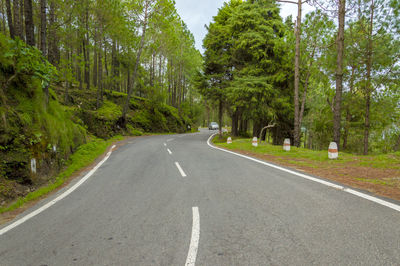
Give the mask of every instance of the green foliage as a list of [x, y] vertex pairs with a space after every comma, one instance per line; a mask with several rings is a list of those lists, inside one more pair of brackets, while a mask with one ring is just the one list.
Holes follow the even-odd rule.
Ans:
[[100, 109], [97, 110], [97, 115], [101, 118], [105, 119], [106, 120], [117, 120], [122, 114], [122, 108], [111, 101], [105, 100], [102, 105]]
[[372, 156], [356, 156], [350, 153], [340, 152], [338, 159], [334, 160], [329, 159], [328, 156], [327, 147], [325, 147], [323, 151], [318, 151], [295, 147], [291, 146], [291, 150], [288, 152], [283, 150], [282, 145], [273, 145], [262, 143], [257, 147], [252, 146], [251, 139], [246, 139], [234, 138], [232, 144], [227, 144], [225, 139], [219, 142], [217, 136], [213, 141], [217, 146], [229, 149], [244, 151], [249, 151], [258, 154], [263, 154], [281, 157], [283, 161], [291, 160], [289, 161], [292, 163], [300, 166], [305, 165], [304, 161], [295, 160], [298, 159], [307, 160], [306, 166], [317, 168], [322, 166], [339, 167], [345, 163], [351, 163], [355, 166], [365, 166], [383, 169], [400, 169], [400, 158], [399, 154], [392, 154]]
[[[41, 55], [37, 49], [28, 47], [19, 40], [12, 41], [0, 34], [1, 47], [5, 49], [3, 58], [1, 59], [0, 72], [2, 72], [1, 87], [5, 90], [2, 96], [1, 113], [3, 123], [0, 123], [0, 145], [2, 149], [0, 156], [0, 177], [15, 180], [21, 183], [41, 183], [40, 179], [30, 173], [29, 164], [32, 157], [38, 161], [38, 174], [49, 174], [49, 168], [52, 163], [59, 168], [65, 159], [81, 144], [86, 141], [86, 133], [85, 129], [71, 121], [71, 116], [58, 102], [50, 88], [48, 104], [43, 89], [49, 85], [50, 79], [55, 78], [55, 69]], [[54, 144], [57, 148], [57, 154], [50, 151]]]
[[[47, 194], [63, 185], [71, 176], [83, 168], [93, 163], [99, 156], [105, 152], [112, 142], [123, 139], [119, 136], [117, 136], [112, 139], [106, 141], [99, 139], [93, 139], [86, 144], [80, 146], [75, 153], [71, 155], [66, 164], [66, 168], [56, 177], [48, 184], [44, 186], [33, 192], [31, 192], [27, 195], [25, 197], [19, 198], [13, 203], [9, 206], [0, 208], [0, 214], [9, 211], [16, 209], [20, 207], [26, 203], [33, 201]], [[0, 186], [0, 191], [2, 194], [6, 191], [2, 191]]]

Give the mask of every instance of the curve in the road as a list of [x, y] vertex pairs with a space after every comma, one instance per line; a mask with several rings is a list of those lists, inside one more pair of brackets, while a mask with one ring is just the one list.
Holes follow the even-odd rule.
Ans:
[[106, 162], [111, 155], [113, 150], [116, 146], [114, 144], [111, 148], [111, 149], [101, 161], [90, 171], [81, 179], [74, 185], [59, 196], [58, 197], [39, 208], [32, 212], [24, 216], [16, 221], [5, 227], [0, 230], [0, 236], [11, 230], [16, 227], [30, 219], [34, 217], [55, 204], [56, 203], [66, 197], [74, 191], [94, 174], [97, 170], [100, 167]]
[[263, 161], [241, 154], [231, 151], [217, 147], [211, 144], [211, 139], [218, 133], [215, 133], [208, 138], [207, 142], [208, 146], [213, 148], [219, 150], [242, 157], [267, 166], [289, 173], [303, 178], [312, 181], [337, 189], [368, 200], [387, 207], [400, 212], [400, 206], [396, 204], [389, 202], [373, 196], [368, 195], [364, 193], [339, 185], [323, 180], [313, 177], [300, 173], [272, 164]]

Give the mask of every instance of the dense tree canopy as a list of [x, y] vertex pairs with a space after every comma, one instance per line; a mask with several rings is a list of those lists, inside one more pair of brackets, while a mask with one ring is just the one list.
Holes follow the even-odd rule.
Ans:
[[[19, 38], [40, 49], [45, 57], [58, 68], [59, 80], [65, 89], [65, 99], [68, 103], [68, 90], [77, 87], [82, 90], [97, 89], [97, 108], [101, 107], [105, 90], [113, 90], [143, 97], [167, 103], [182, 110], [181, 106], [188, 102], [193, 102], [192, 81], [202, 62], [201, 54], [194, 47], [194, 38], [177, 13], [174, 2], [170, 0], [87, 0], [80, 1], [59, 0], [1, 0], [1, 31], [13, 38]], [[124, 117], [130, 101], [128, 96], [123, 113]]]
[[[387, 152], [400, 149], [399, 107], [400, 79], [399, 6], [396, 0], [366, 0], [362, 1], [315, 1], [316, 10], [306, 15], [300, 26], [300, 47], [298, 99], [299, 105], [297, 122], [301, 128], [301, 144], [310, 148], [323, 149], [333, 140], [341, 144], [340, 148], [366, 154], [371, 150], [375, 152]], [[293, 99], [297, 97], [294, 91], [295, 33], [297, 29], [290, 17], [283, 23], [279, 15], [279, 7], [275, 1], [245, 1], [233, 0], [224, 4], [207, 28], [208, 32], [203, 44], [205, 48], [203, 82], [198, 83], [202, 94], [209, 100], [218, 103], [221, 117], [224, 109], [232, 120], [232, 135], [247, 133], [249, 125], [253, 125], [253, 135], [258, 136], [261, 128], [269, 123], [276, 124], [272, 131], [275, 143], [281, 144], [282, 138], [287, 137], [295, 138], [296, 123]], [[342, 34], [339, 29], [335, 17], [345, 26]]]

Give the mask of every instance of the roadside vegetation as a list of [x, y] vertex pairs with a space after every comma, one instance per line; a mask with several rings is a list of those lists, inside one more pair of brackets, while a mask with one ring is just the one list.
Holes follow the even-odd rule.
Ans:
[[291, 151], [284, 151], [282, 145], [274, 145], [264, 142], [259, 143], [258, 147], [253, 147], [251, 138], [234, 137], [232, 144], [227, 144], [226, 140], [228, 136], [226, 133], [222, 138], [216, 137], [213, 139], [213, 143], [220, 147], [275, 163], [281, 165], [287, 166], [296, 170], [304, 172], [335, 181], [354, 187], [367, 190], [373, 193], [395, 199], [400, 200], [400, 152], [376, 155], [356, 155], [340, 151], [338, 159], [328, 159], [328, 150], [313, 150], [291, 146]]
[[281, 18], [279, 2], [285, 2], [303, 6], [305, 1], [250, 1], [232, 0], [225, 2], [207, 28], [208, 32], [203, 42], [205, 50], [203, 72], [197, 76], [197, 85], [206, 102], [207, 124], [212, 119], [221, 125], [230, 124], [233, 136], [260, 136], [261, 129], [268, 125], [273, 126], [269, 130], [274, 145], [282, 145], [285, 138], [290, 138], [292, 145], [317, 150], [324, 150], [331, 141], [335, 141], [341, 151], [357, 154], [378, 154], [391, 153], [400, 150], [400, 6], [397, 0], [339, 1], [315, 1], [306, 3], [313, 5], [315, 10], [304, 16]]
[[193, 89], [193, 77], [201, 67], [202, 61], [201, 55], [194, 47], [194, 38], [177, 13], [173, 1], [115, 1], [11, 0], [0, 0], [0, 109], [0, 212], [18, 207], [23, 203], [40, 197], [63, 184], [72, 173], [87, 165], [103, 152], [111, 142], [124, 136], [137, 136], [156, 133], [182, 133], [195, 128], [202, 110], [197, 91]]
[[[0, 214], [6, 212], [14, 210], [22, 206], [25, 204], [41, 198], [56, 189], [62, 186], [70, 177], [91, 164], [101, 155], [102, 155], [113, 142], [124, 139], [120, 135], [107, 140], [105, 140], [96, 138], [91, 140], [86, 144], [79, 146], [75, 153], [72, 154], [64, 165], [64, 169], [56, 176], [49, 179], [48, 183], [36, 190], [30, 192], [25, 196], [20, 197], [10, 205], [4, 207], [0, 207]], [[10, 181], [4, 180], [5, 184], [0, 186], [0, 193], [13, 199], [13, 193], [14, 193], [12, 185], [8, 187], [7, 182], [11, 183]]]

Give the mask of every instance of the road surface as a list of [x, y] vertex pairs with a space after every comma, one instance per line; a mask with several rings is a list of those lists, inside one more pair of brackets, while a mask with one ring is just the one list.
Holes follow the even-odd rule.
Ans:
[[362, 198], [238, 156], [215, 149], [206, 144], [211, 133], [207, 130], [194, 134], [158, 136], [138, 138], [112, 152], [111, 156], [84, 182], [68, 195], [36, 215], [15, 227], [11, 226], [15, 222], [67, 192], [78, 180], [19, 216], [13, 221], [0, 227], [0, 265], [216, 265], [338, 265], [381, 265], [400, 264], [400, 212]]

